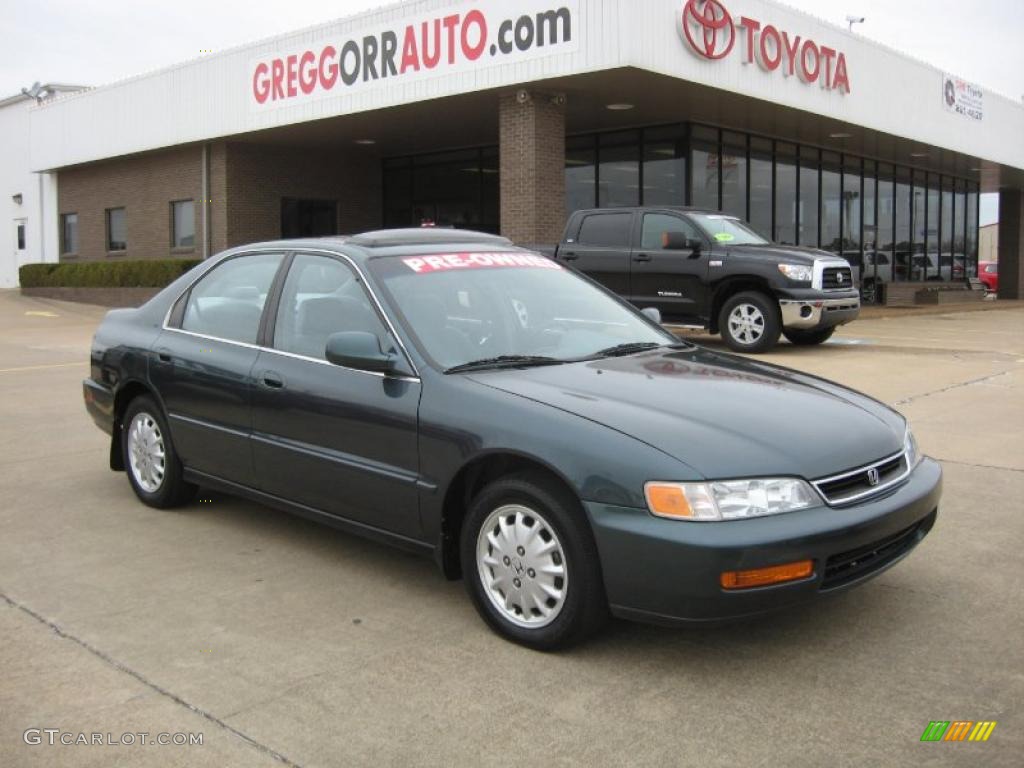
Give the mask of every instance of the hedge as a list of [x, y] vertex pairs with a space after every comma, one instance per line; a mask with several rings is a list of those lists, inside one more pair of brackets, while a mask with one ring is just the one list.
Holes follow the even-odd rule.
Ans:
[[28, 264], [20, 267], [19, 272], [21, 287], [164, 287], [198, 264], [199, 260], [183, 259], [150, 259], [152, 260], [100, 261], [52, 264]]

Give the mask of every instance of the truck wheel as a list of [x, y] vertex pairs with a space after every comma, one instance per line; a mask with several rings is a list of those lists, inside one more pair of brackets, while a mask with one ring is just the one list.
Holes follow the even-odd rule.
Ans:
[[775, 346], [781, 333], [781, 323], [779, 309], [775, 300], [759, 292], [743, 292], [730, 297], [722, 307], [719, 317], [719, 326], [722, 337], [729, 347], [737, 352], [757, 353], [764, 352]]
[[607, 607], [596, 544], [577, 500], [542, 476], [526, 472], [497, 480], [483, 489], [472, 503], [462, 526], [460, 548], [466, 589], [479, 614], [492, 629], [505, 638], [538, 650], [552, 650], [579, 642], [597, 630], [607, 617]]
[[835, 326], [830, 328], [815, 330], [784, 329], [783, 333], [788, 340], [793, 344], [803, 346], [820, 344], [828, 340], [834, 334]]
[[160, 508], [170, 508], [187, 503], [195, 496], [198, 487], [184, 480], [182, 465], [175, 452], [163, 414], [155, 401], [147, 396], [138, 396], [128, 406], [122, 420], [122, 439], [123, 463], [132, 487], [139, 499], [149, 506]]

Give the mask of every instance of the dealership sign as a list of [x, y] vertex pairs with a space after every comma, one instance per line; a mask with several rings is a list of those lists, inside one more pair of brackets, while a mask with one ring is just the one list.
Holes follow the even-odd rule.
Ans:
[[946, 109], [974, 120], [981, 121], [983, 117], [983, 91], [981, 87], [949, 74], [944, 74], [943, 79], [943, 104]]
[[342, 34], [288, 51], [271, 53], [250, 62], [248, 70], [250, 104], [257, 109], [284, 107], [301, 102], [335, 96], [374, 86], [381, 87], [444, 75], [480, 70], [489, 66], [515, 63], [577, 51], [579, 32], [579, 0], [479, 0]]
[[791, 31], [745, 16], [733, 17], [720, 0], [685, 0], [678, 24], [680, 35], [694, 53], [701, 58], [710, 61], [722, 60], [731, 55], [738, 56], [747, 64], [756, 62], [761, 69], [769, 73], [779, 71], [786, 76], [795, 76], [808, 85], [818, 84], [822, 89], [850, 93], [850, 86], [846, 58], [843, 52]]

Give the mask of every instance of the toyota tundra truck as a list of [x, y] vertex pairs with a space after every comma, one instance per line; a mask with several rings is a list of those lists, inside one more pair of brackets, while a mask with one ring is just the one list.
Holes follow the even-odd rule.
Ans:
[[860, 312], [860, 296], [852, 278], [852, 267], [846, 260], [817, 249], [775, 244], [763, 238], [736, 216], [700, 209], [675, 206], [577, 210], [570, 217], [559, 245], [538, 248], [548, 256], [572, 266], [640, 308], [656, 308], [664, 321], [719, 332], [730, 349], [756, 354], [773, 348], [782, 334], [795, 345], [819, 345], [831, 337], [836, 327], [854, 320]]

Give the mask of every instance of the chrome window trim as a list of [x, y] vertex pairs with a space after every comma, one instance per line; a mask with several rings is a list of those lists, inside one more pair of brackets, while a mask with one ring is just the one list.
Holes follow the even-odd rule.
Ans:
[[[880, 494], [905, 480], [911, 473], [915, 467], [911, 465], [908, 451], [904, 449], [889, 456], [854, 469], [823, 478], [816, 479], [811, 482], [817, 492], [829, 506], [844, 506], [850, 503]], [[897, 459], [904, 459], [905, 469], [898, 477], [892, 479], [869, 490], [835, 500], [830, 500], [820, 485], [839, 480], [849, 478], [890, 462]]]
[[[162, 322], [162, 329], [188, 335], [199, 338], [207, 339], [272, 353], [378, 377], [396, 380], [420, 382], [421, 378], [414, 362], [374, 290], [357, 264], [346, 254], [333, 250], [309, 248], [287, 249], [270, 248], [244, 251], [226, 257], [194, 279], [170, 304]], [[269, 347], [199, 333], [169, 326], [170, 316], [178, 302], [201, 280], [225, 261], [242, 256], [271, 254], [280, 253], [283, 259], [288, 253], [299, 254], [313, 254], [340, 257], [350, 266], [362, 282], [379, 314], [414, 372], [414, 376], [397, 376], [336, 365], [326, 360], [284, 351]]]

